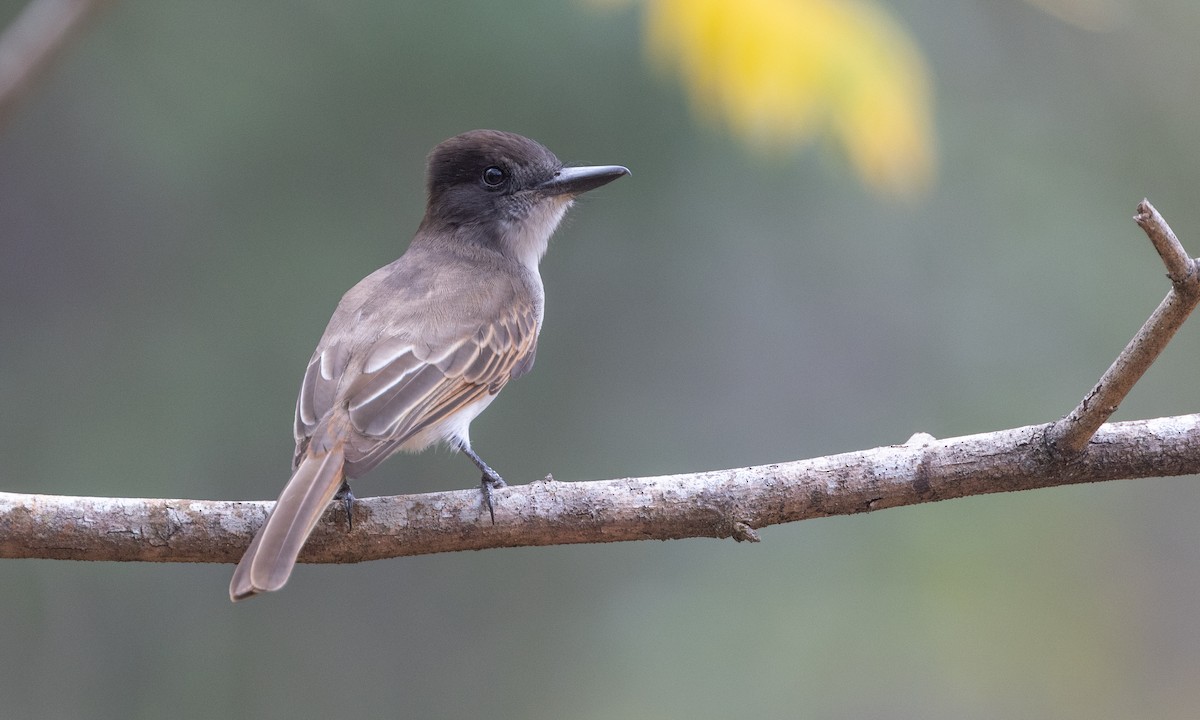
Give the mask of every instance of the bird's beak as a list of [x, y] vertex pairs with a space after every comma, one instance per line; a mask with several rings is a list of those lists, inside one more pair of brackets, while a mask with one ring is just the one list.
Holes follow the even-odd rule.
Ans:
[[631, 174], [629, 170], [622, 166], [582, 166], [562, 168], [551, 178], [538, 187], [539, 191], [548, 196], [569, 195], [577, 195], [604, 185], [620, 177]]

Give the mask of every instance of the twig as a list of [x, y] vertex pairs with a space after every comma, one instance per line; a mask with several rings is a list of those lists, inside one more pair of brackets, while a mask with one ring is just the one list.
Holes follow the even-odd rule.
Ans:
[[[549, 480], [496, 489], [496, 525], [488, 522], [478, 489], [416, 495], [369, 498], [355, 501], [353, 529], [348, 531], [344, 511], [332, 507], [302, 552], [301, 562], [346, 563], [439, 552], [500, 547], [706, 537], [758, 540], [757, 528], [816, 517], [851, 514], [967, 496], [1106, 480], [1200, 473], [1200, 414], [1104, 425], [1083, 453], [1067, 461], [1054, 458], [1041, 440], [1049, 424], [943, 440], [920, 434], [902, 445], [773, 465], [673, 476], [565, 483]], [[0, 493], [0, 558], [40, 558], [174, 562], [237, 562], [272, 503], [248, 502], [88, 498]]]
[[1167, 275], [1175, 287], [1187, 283], [1190, 278], [1194, 278], [1196, 274], [1196, 262], [1189, 257], [1179, 240], [1158, 211], [1152, 206], [1148, 199], [1144, 199], [1138, 206], [1134, 219], [1147, 235], [1167, 267]]
[[89, 16], [103, 4], [103, 0], [33, 0], [0, 36], [0, 129], [4, 126], [13, 114], [16, 107], [41, 74], [46, 71], [71, 38]]
[[1195, 260], [1189, 258], [1173, 232], [1159, 213], [1146, 199], [1139, 204], [1134, 220], [1147, 234], [1166, 266], [1172, 289], [1092, 389], [1072, 412], [1055, 424], [1045, 437], [1052, 451], [1065, 457], [1081, 452], [1098, 428], [1111, 417], [1127, 394], [1155, 360], [1200, 301], [1200, 273]]

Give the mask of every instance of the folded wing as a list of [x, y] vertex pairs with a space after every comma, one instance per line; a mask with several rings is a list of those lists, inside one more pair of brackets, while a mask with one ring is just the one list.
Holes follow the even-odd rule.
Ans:
[[441, 439], [420, 434], [462, 409], [500, 391], [508, 381], [528, 372], [533, 365], [539, 322], [533, 307], [514, 307], [484, 326], [464, 327], [432, 345], [403, 336], [380, 337], [363, 354], [361, 367], [350, 367], [349, 353], [337, 343], [324, 348], [310, 360], [297, 402], [296, 425], [299, 456], [305, 441], [322, 418], [342, 402], [356, 435], [347, 448], [346, 463], [351, 477], [363, 474], [396, 451], [416, 441], [426, 444]]

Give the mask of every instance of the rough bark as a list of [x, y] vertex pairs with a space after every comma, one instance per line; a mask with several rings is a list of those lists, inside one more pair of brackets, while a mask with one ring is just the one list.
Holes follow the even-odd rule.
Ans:
[[[1067, 460], [1049, 451], [1043, 439], [1051, 423], [943, 440], [917, 434], [905, 444], [793, 462], [681, 475], [569, 483], [546, 480], [496, 490], [496, 525], [490, 523], [478, 489], [356, 500], [352, 531], [340, 506], [332, 506], [302, 553], [301, 562], [345, 563], [430, 553], [498, 547], [709, 537], [757, 541], [757, 528], [811, 518], [852, 514], [968, 496], [1098, 481], [1200, 473], [1200, 414], [1103, 425], [1083, 451]], [[0, 557], [171, 562], [237, 562], [272, 503], [252, 502], [73, 497], [0, 493]]]

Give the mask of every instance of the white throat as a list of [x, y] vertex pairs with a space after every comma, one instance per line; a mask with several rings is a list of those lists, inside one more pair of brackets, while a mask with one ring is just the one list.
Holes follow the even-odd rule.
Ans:
[[558, 196], [544, 199], [534, 204], [527, 216], [521, 222], [505, 222], [502, 227], [505, 243], [513, 252], [523, 265], [535, 271], [541, 259], [547, 251], [550, 238], [573, 202], [570, 196]]

